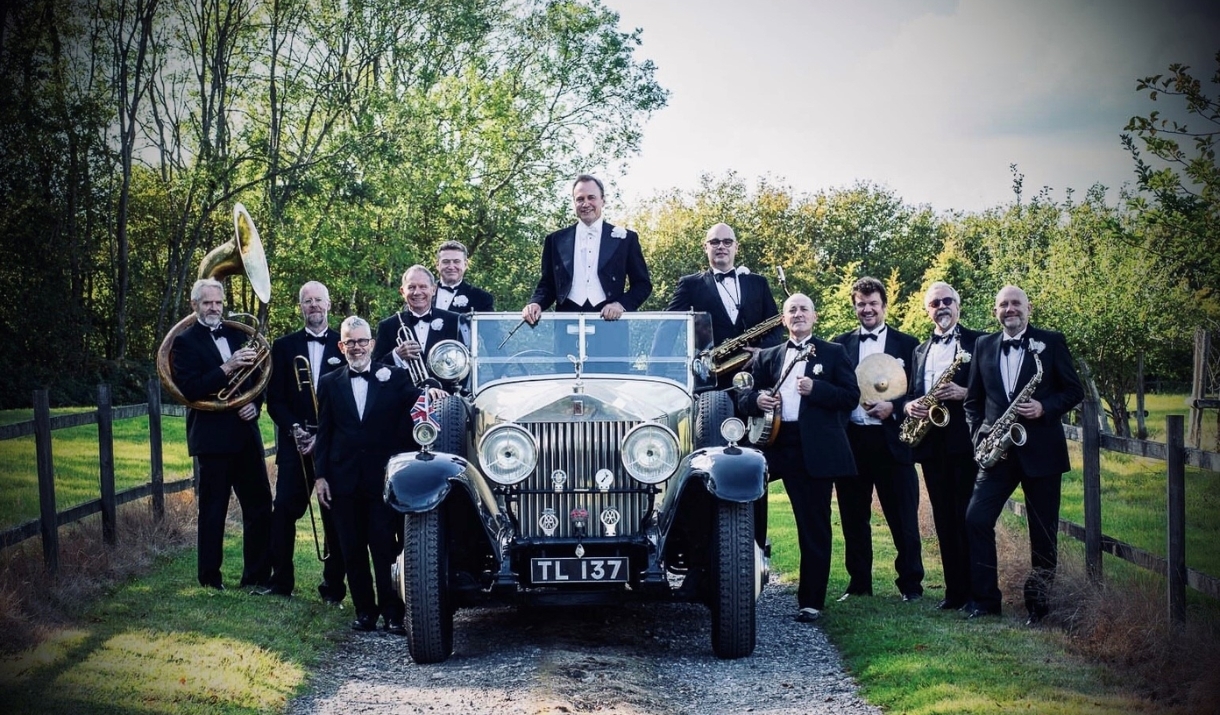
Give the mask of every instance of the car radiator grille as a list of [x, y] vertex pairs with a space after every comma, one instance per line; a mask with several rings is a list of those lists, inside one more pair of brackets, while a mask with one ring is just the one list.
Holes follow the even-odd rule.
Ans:
[[[538, 441], [539, 463], [534, 473], [514, 489], [519, 500], [516, 509], [522, 537], [546, 537], [538, 521], [547, 508], [553, 509], [559, 524], [552, 537], [568, 537], [577, 536], [570, 514], [576, 507], [584, 508], [588, 514], [585, 534], [590, 537], [607, 536], [607, 530], [600, 519], [603, 511], [612, 506], [621, 514], [615, 531], [618, 537], [639, 533], [642, 520], [648, 514], [652, 501], [650, 488], [637, 482], [626, 473], [620, 458], [620, 446], [625, 436], [637, 423], [616, 421], [612, 422], [585, 421], [562, 423], [522, 423]], [[608, 492], [599, 491], [594, 480], [595, 473], [603, 468], [612, 470], [615, 479]], [[568, 480], [561, 491], [555, 491], [551, 476], [557, 469], [565, 472]]]

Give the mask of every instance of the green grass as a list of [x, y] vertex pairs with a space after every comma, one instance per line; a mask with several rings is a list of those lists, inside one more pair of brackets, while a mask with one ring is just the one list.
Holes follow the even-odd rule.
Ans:
[[[100, 471], [98, 459], [98, 430], [96, 424], [52, 431], [52, 455], [55, 473], [56, 509], [62, 511], [75, 505], [100, 498]], [[0, 441], [0, 530], [39, 517], [39, 494], [34, 436]], [[149, 482], [150, 473], [149, 430], [147, 417], [118, 420], [113, 423], [115, 473], [115, 488], [117, 492]], [[162, 420], [162, 437], [165, 480], [170, 481], [190, 475], [192, 466], [186, 447], [184, 418], [164, 416]], [[0, 425], [32, 419], [32, 410], [0, 410]], [[259, 421], [266, 446], [274, 444], [273, 424], [264, 411]], [[84, 411], [80, 407], [52, 411], [54, 415]]]
[[[282, 712], [288, 700], [303, 688], [312, 667], [335, 646], [336, 634], [344, 633], [351, 612], [327, 606], [308, 594], [320, 578], [320, 564], [313, 556], [312, 537], [307, 534], [308, 523], [298, 522], [297, 572], [298, 590], [306, 596], [293, 598], [256, 597], [236, 588], [220, 592], [196, 586], [194, 550], [163, 560], [151, 574], [117, 588], [114, 593], [83, 611], [73, 629], [62, 631], [36, 649], [0, 662], [0, 698], [5, 712], [172, 713], [228, 714]], [[241, 563], [239, 529], [230, 525], [226, 538], [225, 569], [234, 584]]]

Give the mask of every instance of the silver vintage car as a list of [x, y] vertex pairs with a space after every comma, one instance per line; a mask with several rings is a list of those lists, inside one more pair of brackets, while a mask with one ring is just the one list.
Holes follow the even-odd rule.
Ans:
[[751, 655], [755, 646], [755, 603], [767, 579], [766, 504], [767, 466], [760, 451], [736, 445], [745, 432], [727, 392], [716, 390], [697, 357], [709, 338], [705, 313], [630, 313], [611, 323], [594, 314], [546, 313], [536, 327], [521, 327], [518, 313], [474, 314], [469, 324], [471, 351], [456, 343], [433, 350], [429, 358], [433, 371], [464, 385], [460, 395], [441, 400], [415, 431], [422, 450], [395, 456], [387, 466], [385, 500], [404, 517], [403, 552], [392, 570], [405, 606], [410, 652], [417, 663], [443, 662], [453, 651], [453, 617], [457, 608], [500, 603], [595, 605], [635, 599], [702, 602], [711, 609], [711, 649], [722, 659]]

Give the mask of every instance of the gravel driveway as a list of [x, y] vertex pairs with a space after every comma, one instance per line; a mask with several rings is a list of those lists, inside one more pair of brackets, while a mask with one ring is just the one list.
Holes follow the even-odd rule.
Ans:
[[818, 627], [792, 622], [795, 600], [792, 589], [772, 582], [759, 600], [758, 645], [753, 656], [735, 661], [721, 661], [711, 654], [708, 609], [692, 604], [635, 604], [611, 608], [484, 608], [458, 611], [455, 620], [455, 652], [443, 664], [418, 666], [411, 661], [405, 639], [384, 634], [353, 634], [316, 673], [311, 691], [288, 705], [290, 715], [372, 713], [539, 715], [555, 713], [610, 712], [626, 715], [658, 714], [727, 715], [740, 713], [783, 714], [880, 714], [880, 710], [859, 699], [854, 681], [844, 671], [837, 652]]

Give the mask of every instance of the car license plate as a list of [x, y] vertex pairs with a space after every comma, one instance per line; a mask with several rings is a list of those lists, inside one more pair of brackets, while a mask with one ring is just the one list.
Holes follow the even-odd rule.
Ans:
[[533, 558], [531, 562], [532, 580], [534, 584], [626, 582], [628, 573], [628, 557], [585, 557], [583, 558]]

